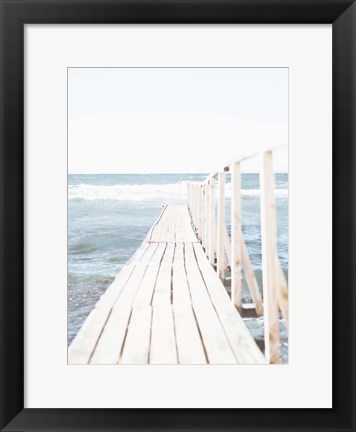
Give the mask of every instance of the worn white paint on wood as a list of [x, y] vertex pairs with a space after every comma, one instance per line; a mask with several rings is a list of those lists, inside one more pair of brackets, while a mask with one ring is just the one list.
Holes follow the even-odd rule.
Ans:
[[203, 345], [194, 315], [191, 304], [186, 303], [174, 303], [173, 309], [178, 357], [179, 364], [206, 364], [207, 360], [204, 351]]
[[200, 186], [200, 206], [201, 210], [200, 217], [201, 240], [201, 244], [204, 244], [205, 239], [204, 238], [204, 186], [202, 183]]
[[150, 242], [159, 242], [162, 236], [167, 239], [167, 235], [169, 227], [168, 225], [169, 221], [170, 210], [169, 206], [166, 206], [162, 215], [152, 232], [150, 240]]
[[272, 155], [271, 151], [262, 154], [261, 181], [261, 231], [262, 253], [263, 281], [264, 315], [265, 349], [267, 362], [272, 363], [280, 363], [280, 350], [279, 319], [277, 287], [279, 282], [276, 272], [277, 267], [276, 262], [277, 258], [276, 239], [275, 198], [274, 200], [274, 177]]
[[154, 243], [159, 242], [183, 242], [188, 241], [193, 242], [198, 240], [195, 235], [191, 224], [191, 220], [189, 215], [187, 206], [183, 205], [171, 205], [165, 207], [165, 208], [159, 219], [152, 230], [149, 241]]
[[[110, 315], [112, 308], [128, 282], [136, 268], [136, 262], [131, 258], [129, 262], [122, 270], [115, 279], [113, 283], [100, 299], [85, 321], [80, 330], [68, 348], [68, 364], [87, 364], [90, 360], [103, 329], [104, 326]], [[151, 251], [147, 243], [143, 243], [133, 256], [137, 259], [143, 259], [146, 253], [149, 258]]]
[[218, 187], [219, 191], [218, 204], [218, 209], [217, 232], [217, 273], [221, 280], [224, 280], [225, 255], [224, 248], [224, 236], [226, 227], [225, 222], [225, 172], [219, 172], [218, 177]]
[[168, 243], [161, 263], [156, 282], [152, 303], [152, 305], [164, 305], [171, 304], [171, 300], [172, 294], [171, 290], [172, 286], [172, 266], [174, 254], [175, 247], [175, 243]]
[[204, 187], [205, 194], [204, 197], [205, 197], [204, 202], [204, 231], [205, 243], [204, 248], [207, 255], [209, 252], [209, 199], [210, 189], [208, 184], [205, 184]]
[[195, 225], [196, 217], [196, 209], [195, 192], [195, 187], [196, 187], [195, 183], [192, 183], [191, 186], [191, 201], [190, 208], [192, 217], [193, 225]]
[[166, 249], [166, 243], [159, 243], [157, 248], [150, 261], [134, 300], [133, 305], [134, 308], [145, 307], [151, 304], [156, 283], [157, 278], [159, 271], [162, 259]]
[[137, 292], [142, 280], [144, 276], [150, 261], [156, 250], [159, 245], [151, 243], [147, 251], [144, 255], [137, 263], [135, 269], [132, 274], [126, 285], [119, 298], [120, 306], [125, 307], [131, 308]]
[[194, 200], [194, 184], [192, 183], [190, 183], [190, 196], [189, 209], [191, 217], [192, 222], [194, 225], [194, 217], [195, 219], [194, 208], [195, 203]]
[[280, 309], [282, 313], [282, 315], [284, 319], [284, 323], [288, 331], [289, 325], [289, 321], [288, 300], [288, 293], [287, 282], [285, 276], [278, 260], [277, 264], [278, 266], [277, 273], [278, 271], [279, 282], [278, 303]]
[[167, 236], [165, 239], [165, 241], [174, 243], [175, 241], [175, 236], [176, 222], [174, 213], [171, 210], [169, 215], [168, 216], [169, 223], [167, 225]]
[[194, 187], [194, 198], [195, 214], [195, 218], [194, 222], [196, 227], [197, 227], [198, 223], [197, 224], [198, 220], [198, 184], [195, 184]]
[[202, 243], [203, 239], [203, 234], [204, 230], [203, 225], [204, 214], [203, 199], [203, 185], [200, 185], [199, 188], [199, 201], [200, 199], [199, 207], [200, 211], [199, 220], [200, 240]]
[[[224, 247], [224, 251], [227, 259], [224, 260], [224, 268], [231, 264], [231, 242], [226, 225], [224, 225], [223, 230]], [[225, 254], [224, 256], [225, 259]]]
[[201, 216], [202, 222], [202, 244], [204, 249], [206, 249], [206, 215], [207, 217], [205, 204], [206, 202], [206, 195], [205, 186], [203, 183], [201, 186], [201, 193], [202, 213], [202, 218]]
[[215, 249], [216, 241], [216, 232], [215, 209], [215, 179], [211, 178], [209, 182], [209, 206], [208, 210], [209, 214], [208, 219], [209, 243], [208, 254], [209, 260], [211, 264], [215, 264], [215, 259], [216, 247]]
[[96, 346], [93, 356], [91, 357], [90, 364], [117, 364], [119, 361], [124, 342], [128, 324], [131, 313], [131, 308], [127, 307], [114, 307], [104, 328]]
[[[197, 242], [179, 242], [184, 229], [178, 222], [188, 211], [186, 206], [168, 208], [164, 211], [155, 227], [160, 234], [160, 240], [165, 233], [167, 240], [172, 239], [169, 226], [174, 226], [175, 242], [147, 243], [136, 256], [136, 260], [131, 260], [115, 280], [115, 285], [112, 290], [102, 297], [88, 319], [88, 324], [82, 328], [78, 334], [79, 348], [76, 353], [77, 363], [106, 364], [145, 364], [149, 362], [159, 364], [203, 364], [207, 362], [214, 364], [250, 363], [249, 358], [254, 356], [255, 347], [250, 345], [251, 334], [244, 335], [238, 312], [233, 306], [222, 284], [205, 256], [201, 245]], [[240, 341], [240, 349], [234, 346], [236, 339]], [[244, 349], [252, 351], [249, 353], [241, 353]], [[236, 323], [236, 329], [232, 330], [232, 323]], [[75, 345], [69, 349], [70, 354]], [[158, 223], [162, 226], [158, 231]], [[197, 249], [192, 248], [194, 243]]]
[[205, 240], [204, 245], [204, 249], [207, 254], [209, 247], [209, 238], [208, 221], [208, 217], [209, 197], [209, 189], [207, 184], [204, 184], [204, 236]]
[[111, 311], [111, 308], [94, 308], [87, 318], [79, 332], [74, 339], [68, 349], [68, 364], [85, 364], [89, 363], [90, 358], [94, 350], [103, 328]]
[[[97, 338], [95, 351], [92, 358], [91, 363], [99, 364], [112, 364], [118, 361], [118, 354], [120, 353], [127, 323], [130, 315], [132, 304], [136, 294], [144, 278], [148, 266], [156, 252], [158, 245], [152, 244], [145, 251], [138, 262], [126, 283], [119, 302], [114, 303], [113, 307], [107, 320], [102, 326], [102, 330]], [[83, 331], [83, 327], [78, 334], [81, 335]], [[92, 333], [93, 324], [89, 332]], [[83, 342], [79, 345], [83, 346]]]
[[263, 316], [263, 302], [261, 294], [255, 274], [252, 265], [246, 244], [243, 237], [241, 232], [242, 248], [242, 263], [244, 274], [251, 297], [255, 306], [257, 316]]
[[167, 208], [167, 205], [164, 205], [162, 208], [161, 212], [155, 223], [152, 226], [148, 234], [146, 239], [144, 239], [148, 242], [151, 241], [152, 236], [157, 227], [161, 221], [165, 212]]
[[[249, 291], [252, 299], [255, 305], [256, 313], [259, 317], [263, 315], [263, 303], [262, 298], [254, 272], [245, 241], [241, 231], [240, 238], [241, 238], [242, 252], [241, 260], [244, 273]], [[229, 265], [231, 262], [231, 248], [232, 248], [230, 239], [228, 235], [227, 229], [225, 229], [225, 234], [224, 238], [225, 242], [225, 249], [228, 259]]]
[[200, 210], [200, 206], [199, 195], [200, 185], [197, 184], [195, 189], [195, 193], [196, 211], [195, 223], [196, 233], [199, 240], [200, 238], [199, 230], [200, 230], [199, 224]]
[[194, 193], [193, 191], [194, 197], [194, 219], [193, 217], [194, 227], [197, 238], [199, 238], [198, 231], [198, 207], [199, 203], [198, 198], [198, 184], [194, 184]]
[[189, 213], [187, 206], [178, 206], [181, 207], [181, 212], [179, 216], [178, 217], [178, 229], [179, 237], [175, 238], [177, 243], [182, 243], [186, 241], [195, 242], [197, 242], [197, 238], [194, 232], [192, 225], [192, 220]]
[[178, 364], [177, 355], [172, 306], [171, 304], [166, 304], [164, 305], [154, 305], [153, 308], [152, 324], [150, 353], [149, 360], [150, 364]]
[[[184, 216], [182, 210], [183, 209], [185, 209], [185, 207], [179, 207], [177, 205], [176, 210], [174, 215], [175, 219], [175, 241], [176, 243], [180, 243], [184, 242], [184, 237], [183, 226], [182, 224]], [[189, 217], [188, 212], [189, 211], [186, 211], [187, 217]]]
[[150, 336], [151, 330], [152, 312], [151, 305], [145, 308], [133, 309], [131, 316], [123, 349], [122, 355], [120, 360], [120, 364], [147, 364], [149, 359]]
[[191, 300], [187, 278], [185, 269], [184, 258], [184, 244], [176, 244], [173, 264], [172, 275], [172, 286], [173, 304], [176, 305], [180, 304], [187, 305], [191, 305]]
[[[286, 327], [288, 328], [288, 290], [286, 281], [278, 259], [277, 250], [273, 255], [274, 266], [270, 266], [273, 270], [273, 275], [274, 283], [272, 284], [275, 292], [271, 294], [274, 299], [269, 302], [267, 293], [265, 297], [265, 305], [263, 305], [261, 295], [252, 267], [251, 261], [242, 235], [242, 231], [232, 227], [232, 236], [241, 236], [241, 246], [237, 252], [237, 255], [240, 251], [240, 269], [246, 278], [249, 289], [255, 305], [257, 314], [262, 315], [266, 309], [266, 330], [269, 334], [269, 338], [276, 347], [277, 344], [273, 337], [273, 330], [271, 334], [268, 329], [271, 319], [271, 315], [267, 309], [267, 302], [274, 311], [272, 321], [277, 321], [278, 309], [282, 312]], [[216, 246], [216, 253], [220, 259], [217, 258], [217, 266], [219, 275], [223, 276], [223, 268], [226, 268], [225, 254], [232, 268], [232, 286], [236, 288], [232, 290], [232, 296], [235, 303], [239, 304], [239, 293], [240, 287], [237, 286], [240, 279], [236, 277], [235, 264], [236, 252], [230, 250], [236, 246], [235, 240], [231, 243], [225, 226], [223, 228], [219, 222], [216, 230], [222, 232], [226, 251], [222, 252], [221, 241], [221, 234], [215, 232]], [[271, 146], [269, 150], [264, 150], [262, 171], [265, 170], [267, 158], [272, 159], [272, 149], [279, 147]], [[215, 257], [212, 253], [213, 245], [211, 242], [205, 252], [211, 264], [214, 264]], [[251, 154], [242, 157], [228, 167], [225, 167], [224, 171], [233, 170], [234, 164], [238, 164], [242, 161], [255, 156]], [[222, 171], [210, 174], [205, 180], [204, 184], [211, 186], [211, 181], [218, 175], [221, 179]], [[211, 222], [216, 218], [210, 218], [210, 204], [209, 206], [208, 214], [209, 234], [207, 237], [210, 241]], [[192, 194], [191, 205], [193, 208], [200, 199]], [[272, 197], [274, 189], [273, 181], [271, 181], [268, 186]], [[262, 200], [265, 199], [263, 190], [267, 186], [261, 186]], [[274, 177], [273, 174], [272, 164], [270, 164], [270, 178]], [[268, 206], [263, 210], [261, 207], [261, 214], [268, 213]], [[219, 211], [219, 199], [217, 216], [218, 220], [221, 215]], [[270, 348], [270, 342], [266, 341], [268, 351]], [[262, 177], [268, 177], [263, 173], [261, 173]], [[240, 187], [232, 188], [239, 191]], [[206, 246], [205, 241], [203, 241], [203, 246]], [[233, 203], [232, 210], [236, 206]], [[194, 185], [195, 189], [200, 186]], [[198, 220], [195, 225], [199, 226]], [[268, 278], [264, 273], [264, 278]], [[279, 339], [279, 329], [277, 338]], [[231, 200], [234, 201], [234, 195]], [[224, 259], [221, 258], [224, 253]]]
[[211, 300], [217, 313], [222, 326], [239, 364], [265, 364], [264, 357], [235, 307], [231, 302], [227, 293], [221, 281], [217, 276], [215, 272], [205, 257], [204, 252], [199, 244], [195, 244], [194, 248], [198, 264]]
[[196, 317], [208, 359], [210, 364], [236, 364], [237, 360], [226, 337], [224, 330], [212, 304], [207, 290], [195, 257], [193, 247], [191, 243], [185, 243], [185, 263], [192, 300], [193, 309]]
[[231, 301], [237, 306], [240, 311], [241, 307], [241, 293], [242, 289], [241, 272], [241, 257], [242, 253], [241, 234], [241, 198], [240, 194], [241, 186], [241, 182], [240, 163], [233, 163], [231, 167], [231, 186], [232, 190], [231, 203], [231, 259], [230, 263], [231, 273]]
[[202, 185], [199, 185], [199, 238], [202, 243], [203, 240], [203, 200]]
[[123, 267], [120, 272], [116, 277], [114, 281], [102, 296], [96, 305], [96, 307], [112, 307], [120, 295], [124, 286], [128, 280], [131, 276], [135, 268], [136, 263], [131, 263], [133, 264], [128, 264]]

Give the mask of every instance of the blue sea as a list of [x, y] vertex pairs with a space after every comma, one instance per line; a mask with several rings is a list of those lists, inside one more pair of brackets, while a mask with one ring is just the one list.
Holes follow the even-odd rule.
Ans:
[[[148, 231], [159, 215], [163, 205], [173, 203], [180, 204], [186, 203], [187, 181], [203, 181], [208, 174], [106, 174], [84, 175], [69, 174], [68, 179], [68, 344], [72, 341], [85, 319], [122, 267], [141, 244]], [[242, 213], [243, 233], [257, 278], [261, 288], [261, 238], [259, 201], [260, 195], [259, 174], [245, 173], [242, 177]], [[288, 173], [277, 173], [275, 178], [277, 215], [277, 236], [279, 258], [284, 272], [288, 278]], [[249, 317], [244, 320], [257, 341], [263, 340], [263, 318]], [[288, 363], [288, 337], [281, 321], [281, 335], [282, 363]], [[230, 178], [227, 174], [226, 222], [229, 230], [230, 222], [229, 214]], [[243, 290], [243, 297], [247, 303], [250, 299], [246, 285]]]

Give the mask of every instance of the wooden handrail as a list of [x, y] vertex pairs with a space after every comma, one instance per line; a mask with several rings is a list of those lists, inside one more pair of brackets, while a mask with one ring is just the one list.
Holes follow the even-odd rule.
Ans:
[[[281, 312], [288, 330], [288, 287], [278, 257], [276, 231], [276, 214], [274, 190], [274, 174], [272, 161], [273, 151], [282, 146], [275, 146], [274, 148], [264, 149], [261, 155], [260, 185], [261, 191], [261, 228], [263, 299], [252, 267], [251, 261], [242, 232], [241, 211], [241, 177], [240, 162], [253, 157], [256, 153], [242, 157], [216, 172], [209, 175], [202, 183], [188, 182], [188, 206], [192, 217], [192, 221], [198, 238], [201, 242], [210, 263], [216, 266], [216, 270], [220, 278], [224, 283], [225, 277], [225, 270], [229, 265], [231, 273], [231, 300], [241, 312], [242, 274], [245, 279], [258, 316], [264, 316], [265, 357], [268, 363], [280, 363], [280, 343], [279, 312]], [[225, 172], [231, 172], [231, 238], [229, 237], [225, 221]], [[216, 185], [218, 194], [215, 198]]]

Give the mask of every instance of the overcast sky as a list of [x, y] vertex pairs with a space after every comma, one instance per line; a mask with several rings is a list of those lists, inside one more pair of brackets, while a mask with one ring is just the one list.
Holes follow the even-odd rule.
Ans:
[[[288, 141], [288, 69], [281, 68], [68, 68], [68, 143], [69, 173], [169, 173], [200, 172], [209, 173], [218, 169], [237, 158], [252, 153], [264, 146], [286, 145]], [[281, 172], [286, 172], [288, 168], [288, 155], [287, 148], [275, 152], [275, 170]], [[243, 171], [257, 172], [259, 167], [259, 157], [242, 164]]]

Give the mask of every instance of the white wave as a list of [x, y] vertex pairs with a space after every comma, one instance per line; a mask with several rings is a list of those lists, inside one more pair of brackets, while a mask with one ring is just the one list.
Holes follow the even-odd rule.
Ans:
[[69, 200], [82, 200], [93, 201], [98, 200], [121, 201], [134, 201], [138, 202], [147, 201], [158, 201], [171, 202], [184, 201], [186, 197], [187, 191], [186, 183], [177, 183], [173, 184], [167, 184], [159, 185], [155, 184], [135, 185], [115, 185], [105, 186], [81, 184], [69, 186], [68, 193]]
[[[241, 195], [244, 196], [260, 196], [260, 189], [242, 189], [241, 191]], [[275, 189], [275, 197], [278, 198], [288, 198], [288, 189]], [[227, 198], [231, 198], [231, 183], [226, 183], [226, 187], [225, 194]]]
[[[133, 185], [109, 185], [111, 186], [81, 184], [79, 185], [70, 185], [68, 189], [68, 196], [69, 200], [82, 201], [94, 201], [98, 200], [113, 201], [129, 201], [140, 202], [151, 201], [167, 203], [182, 203], [186, 201], [187, 193], [187, 186], [186, 181], [172, 184], [163, 184], [159, 185], [155, 184]], [[244, 189], [240, 192], [245, 196], [260, 196], [260, 189]], [[275, 196], [278, 198], [288, 198], [288, 189], [275, 189]], [[228, 199], [231, 195], [231, 183], [226, 184], [226, 196]]]
[[[249, 196], [260, 196], [260, 190], [258, 189], [246, 189], [241, 191], [242, 193], [242, 195]], [[275, 189], [275, 197], [278, 198], [288, 198], [288, 189]]]

